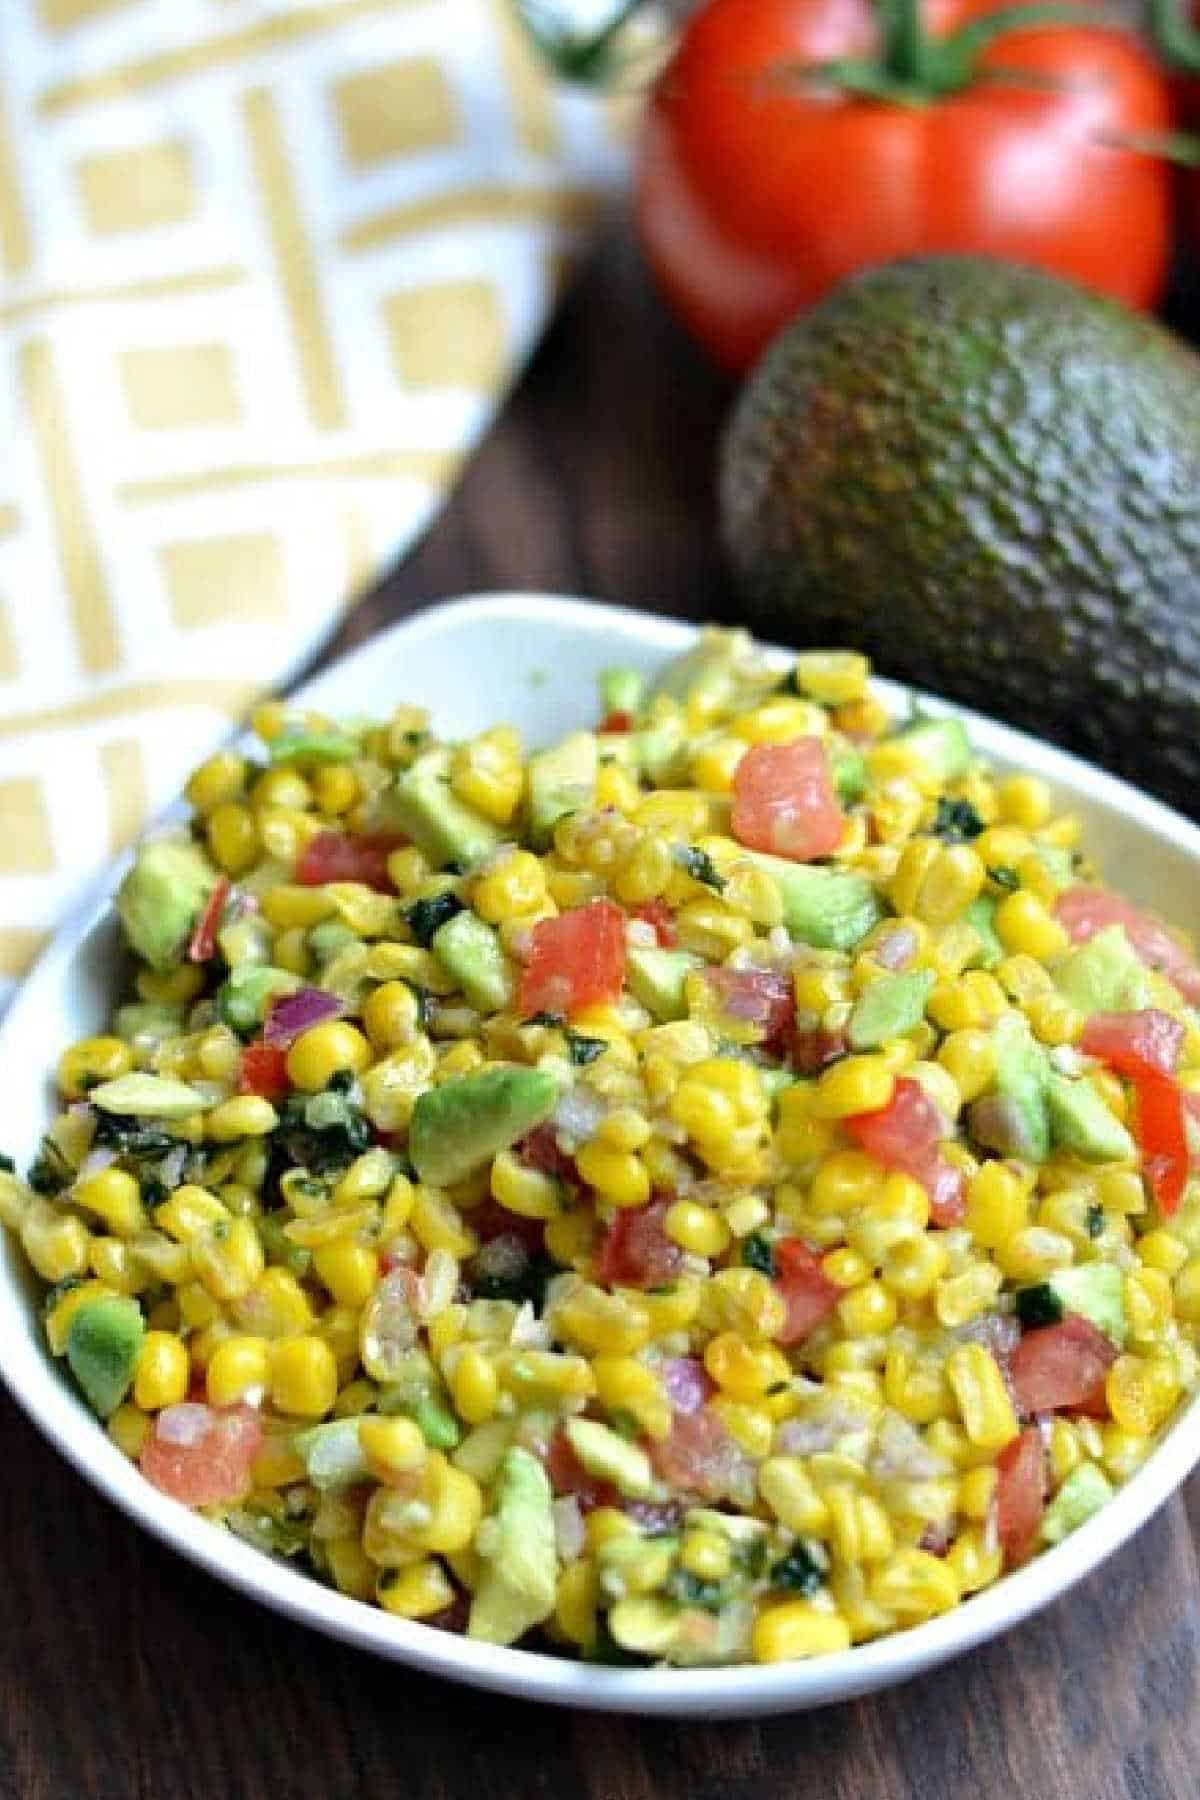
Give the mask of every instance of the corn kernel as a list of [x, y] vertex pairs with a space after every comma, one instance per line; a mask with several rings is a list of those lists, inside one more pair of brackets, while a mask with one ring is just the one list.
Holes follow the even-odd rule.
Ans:
[[70, 1100], [83, 1099], [92, 1087], [128, 1073], [133, 1065], [132, 1050], [122, 1039], [112, 1036], [98, 1036], [77, 1041], [61, 1054], [57, 1068], [57, 1084], [61, 1095]]
[[455, 1591], [441, 1563], [434, 1558], [425, 1558], [406, 1567], [386, 1569], [380, 1574], [375, 1592], [381, 1609], [396, 1616], [412, 1619], [426, 1618], [445, 1610], [455, 1599]]
[[994, 917], [994, 927], [1007, 951], [1029, 955], [1042, 963], [1066, 952], [1070, 941], [1064, 928], [1048, 911], [1044, 903], [1031, 893], [1022, 890], [1009, 895], [997, 905]]
[[269, 1346], [266, 1339], [242, 1334], [228, 1337], [216, 1347], [208, 1361], [206, 1372], [206, 1393], [211, 1405], [220, 1408], [236, 1405], [248, 1397], [261, 1394], [267, 1386], [270, 1376]]
[[272, 1405], [280, 1412], [306, 1418], [320, 1418], [331, 1410], [337, 1395], [338, 1373], [334, 1352], [324, 1340], [311, 1335], [302, 1335], [272, 1345], [270, 1353], [270, 1389]]
[[1012, 1404], [996, 1361], [982, 1345], [969, 1343], [955, 1347], [946, 1358], [946, 1377], [955, 1396], [966, 1432], [972, 1443], [989, 1450], [998, 1450], [1018, 1435], [1018, 1427]]
[[846, 1650], [852, 1641], [850, 1627], [840, 1613], [823, 1610], [804, 1600], [794, 1600], [762, 1608], [755, 1619], [752, 1640], [753, 1658], [758, 1663], [794, 1660]]

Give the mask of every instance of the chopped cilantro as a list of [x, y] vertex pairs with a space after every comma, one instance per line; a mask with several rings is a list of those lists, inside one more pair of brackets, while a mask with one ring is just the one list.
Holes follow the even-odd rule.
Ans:
[[697, 881], [720, 893], [726, 887], [726, 880], [717, 870], [709, 853], [697, 846], [691, 845], [680, 847], [676, 852], [676, 859], [687, 874]]
[[976, 809], [969, 801], [962, 799], [951, 800], [941, 796], [937, 803], [936, 817], [932, 826], [932, 834], [954, 844], [969, 841], [982, 834], [985, 826]]
[[565, 1022], [565, 1015], [556, 1012], [543, 1010], [535, 1013], [524, 1022], [528, 1024], [553, 1029], [562, 1028]]
[[1014, 870], [1006, 866], [990, 867], [987, 871], [989, 879], [997, 886], [1009, 892], [1014, 892], [1020, 887], [1020, 878]]
[[736, 1548], [734, 1555], [735, 1565], [751, 1580], [756, 1580], [765, 1574], [769, 1560], [768, 1545], [765, 1536], [756, 1536]]
[[590, 1037], [567, 1030], [566, 1035], [571, 1063], [577, 1066], [587, 1066], [605, 1053], [610, 1046], [605, 1038]]
[[667, 1593], [682, 1605], [714, 1612], [719, 1611], [724, 1598], [724, 1591], [719, 1583], [704, 1580], [681, 1568], [675, 1568], [668, 1577], [665, 1586]]
[[52, 1195], [60, 1192], [75, 1180], [75, 1171], [56, 1142], [47, 1135], [43, 1135], [37, 1155], [29, 1168], [27, 1177], [28, 1185], [41, 1195]]
[[770, 1572], [770, 1578], [773, 1586], [791, 1589], [805, 1595], [811, 1595], [822, 1585], [823, 1575], [821, 1567], [803, 1544], [798, 1542], [787, 1555], [773, 1565]]
[[6, 1154], [0, 1153], [0, 1173], [11, 1174], [15, 1172], [15, 1163], [12, 1157]]
[[452, 892], [446, 891], [433, 896], [421, 899], [405, 909], [403, 914], [418, 944], [428, 948], [436, 932], [451, 919], [464, 910], [463, 904]]
[[1093, 1239], [1101, 1237], [1105, 1229], [1105, 1218], [1103, 1206], [1098, 1203], [1092, 1203], [1087, 1210], [1085, 1223], [1088, 1236]]
[[119, 1115], [98, 1111], [93, 1147], [113, 1150], [122, 1156], [134, 1159], [155, 1158], [169, 1153], [181, 1140], [175, 1138], [156, 1125]]
[[48, 1289], [43, 1298], [43, 1314], [47, 1317], [53, 1313], [61, 1301], [71, 1292], [83, 1284], [85, 1278], [80, 1275], [70, 1275], [61, 1279]]
[[607, 1414], [607, 1423], [612, 1430], [622, 1437], [635, 1442], [642, 1434], [642, 1428], [635, 1416], [627, 1410], [619, 1408]]
[[350, 1070], [337, 1070], [329, 1079], [327, 1086], [328, 1090], [335, 1094], [344, 1095], [350, 1093], [353, 1088], [355, 1081], [354, 1073]]
[[760, 1233], [753, 1233], [743, 1241], [741, 1249], [741, 1261], [744, 1266], [754, 1269], [768, 1276], [773, 1276], [775, 1272], [773, 1250], [770, 1241]]
[[1061, 1299], [1053, 1287], [1047, 1283], [1041, 1283], [1019, 1290], [1016, 1294], [1014, 1303], [1016, 1316], [1023, 1326], [1033, 1329], [1059, 1323], [1064, 1315], [1064, 1307]]

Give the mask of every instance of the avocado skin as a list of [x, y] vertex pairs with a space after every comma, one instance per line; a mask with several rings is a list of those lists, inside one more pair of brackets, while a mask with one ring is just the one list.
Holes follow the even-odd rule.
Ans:
[[722, 535], [749, 619], [766, 635], [800, 644], [848, 643], [868, 651], [884, 671], [996, 713], [1071, 746], [1188, 807], [1200, 769], [1200, 358], [1158, 325], [1065, 282], [1029, 269], [983, 258], [939, 257], [895, 263], [856, 277], [779, 334], [741, 394], [724, 441], [721, 471]]

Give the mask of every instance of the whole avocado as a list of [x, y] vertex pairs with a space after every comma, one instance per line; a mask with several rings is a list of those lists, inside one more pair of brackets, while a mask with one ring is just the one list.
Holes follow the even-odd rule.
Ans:
[[1071, 284], [1020, 266], [981, 258], [937, 257], [895, 263], [858, 275], [776, 337], [739, 397], [722, 449], [721, 512], [724, 543], [752, 623], [768, 638], [860, 646], [887, 672], [994, 712], [1073, 747], [1193, 810], [1200, 790], [1200, 358], [1159, 326]]

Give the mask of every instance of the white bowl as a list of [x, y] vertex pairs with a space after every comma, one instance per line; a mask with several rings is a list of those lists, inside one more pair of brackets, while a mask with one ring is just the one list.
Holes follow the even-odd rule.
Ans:
[[[607, 1669], [522, 1650], [492, 1647], [397, 1618], [342, 1596], [256, 1551], [153, 1489], [114, 1446], [47, 1354], [35, 1308], [35, 1285], [5, 1232], [0, 1269], [0, 1329], [5, 1384], [35, 1424], [85, 1476], [143, 1526], [206, 1570], [292, 1619], [388, 1658], [477, 1686], [564, 1705], [662, 1715], [745, 1716], [816, 1707], [907, 1679], [1001, 1632], [1059, 1596], [1126, 1541], [1183, 1481], [1200, 1457], [1200, 1399], [1191, 1404], [1147, 1462], [1102, 1511], [1063, 1543], [944, 1616], [906, 1632], [810, 1662], [691, 1671]], [[576, 599], [512, 593], [449, 603], [430, 609], [375, 638], [301, 689], [298, 699], [337, 714], [384, 713], [405, 698], [432, 707], [440, 728], [468, 734], [502, 718], [519, 724], [530, 742], [544, 741], [593, 715], [597, 672], [614, 662], [652, 670], [688, 645], [693, 626]], [[32, 1155], [52, 1100], [46, 1076], [64, 1044], [101, 1027], [116, 999], [123, 962], [107, 904], [125, 865], [124, 859], [106, 872], [33, 970], [1, 1029], [0, 1143], [23, 1163]], [[1037, 771], [1084, 817], [1087, 843], [1119, 888], [1179, 923], [1196, 924], [1200, 874], [1200, 829], [1135, 790], [1050, 746], [965, 711], [975, 748], [999, 766]], [[880, 682], [883, 696], [902, 709], [907, 691]]]

